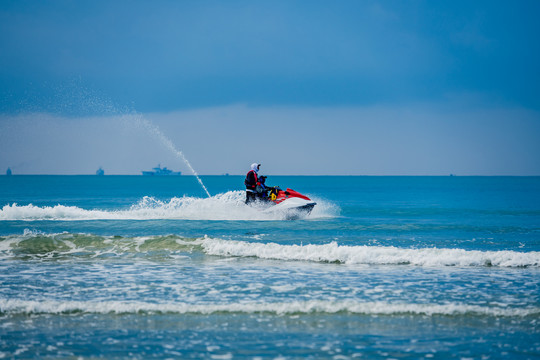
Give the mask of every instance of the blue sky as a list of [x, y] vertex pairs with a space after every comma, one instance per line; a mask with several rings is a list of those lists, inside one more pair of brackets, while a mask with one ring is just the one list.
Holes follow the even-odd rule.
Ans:
[[540, 42], [539, 1], [434, 1], [151, 1], [1, 1], [0, 12], [0, 170], [11, 166], [15, 173], [91, 173], [103, 165], [107, 173], [129, 174], [161, 163], [186, 172], [184, 164], [128, 118], [142, 116], [159, 126], [201, 174], [243, 173], [253, 161], [265, 162], [268, 174], [377, 174], [540, 175]]

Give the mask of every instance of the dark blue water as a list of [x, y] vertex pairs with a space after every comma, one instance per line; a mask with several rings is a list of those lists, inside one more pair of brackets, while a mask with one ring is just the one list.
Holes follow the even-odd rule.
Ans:
[[0, 178], [0, 357], [211, 358], [424, 358], [532, 358], [540, 356], [540, 177], [269, 177], [269, 184], [292, 188], [310, 196], [318, 204], [310, 215], [296, 220], [244, 206], [241, 176], [205, 176], [201, 178], [213, 196], [209, 199], [194, 177], [92, 176], [13, 176]]

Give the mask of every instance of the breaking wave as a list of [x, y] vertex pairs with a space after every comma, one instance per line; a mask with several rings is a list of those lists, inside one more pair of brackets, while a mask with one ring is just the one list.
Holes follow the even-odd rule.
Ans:
[[[4, 206], [0, 211], [0, 220], [27, 221], [47, 220], [53, 221], [102, 220], [143, 220], [166, 219], [197, 220], [283, 220], [289, 218], [285, 212], [265, 212], [260, 209], [247, 206], [244, 202], [245, 198], [244, 191], [230, 191], [209, 198], [183, 197], [176, 197], [166, 201], [159, 200], [152, 197], [145, 197], [128, 209], [122, 210], [83, 209], [79, 207], [62, 205], [50, 206], [19, 205], [15, 203]], [[336, 205], [324, 201], [316, 200], [318, 204], [307, 218], [323, 218], [334, 217], [339, 211]]]
[[202, 304], [195, 304], [179, 302], [159, 303], [154, 303], [138, 301], [104, 301], [34, 300], [0, 299], [0, 314], [67, 314], [80, 313], [115, 314], [150, 313], [196, 314], [231, 313], [265, 313], [281, 315], [296, 314], [325, 314], [344, 313], [374, 315], [398, 315], [403, 314], [426, 315], [458, 315], [503, 316], [507, 317], [518, 316], [535, 316], [540, 314], [540, 308], [536, 307], [518, 308], [503, 306], [490, 306], [470, 305], [457, 303], [443, 304], [418, 304], [375, 302], [362, 302], [354, 300], [338, 300], [332, 301], [316, 300], [277, 302], [208, 303]]
[[162, 257], [174, 256], [177, 252], [191, 251], [198, 246], [197, 240], [192, 238], [184, 238], [176, 235], [158, 236], [125, 237], [119, 236], [102, 236], [90, 234], [72, 233], [46, 234], [26, 229], [22, 235], [12, 235], [0, 238], [0, 259], [16, 258], [21, 259], [56, 259], [60, 260], [74, 258], [97, 258], [124, 257], [145, 254], [151, 256], [157, 254]]
[[354, 246], [340, 245], [335, 242], [321, 245], [285, 245], [274, 243], [265, 243], [229, 240], [208, 237], [196, 238], [188, 238], [176, 235], [129, 237], [66, 233], [56, 234], [44, 234], [27, 230], [23, 235], [12, 235], [0, 238], [0, 259], [18, 258], [23, 259], [42, 259], [101, 258], [138, 256], [158, 257], [162, 259], [173, 259], [177, 256], [195, 252], [213, 256], [232, 257], [248, 257], [288, 261], [305, 261], [325, 263], [359, 264], [368, 265], [408, 265], [428, 267], [444, 267], [448, 266], [471, 267], [540, 267], [540, 252], [492, 251], [486, 251], [440, 248], [425, 248], [415, 249], [386, 246]]
[[252, 257], [267, 259], [323, 262], [351, 264], [390, 265], [443, 266], [488, 266], [511, 267], [540, 267], [540, 252], [490, 251], [483, 251], [456, 249], [433, 248], [411, 249], [383, 246], [355, 246], [339, 245], [335, 242], [322, 245], [282, 245], [274, 243], [256, 243], [237, 241], [215, 240], [205, 241], [202, 245], [207, 254], [225, 256]]

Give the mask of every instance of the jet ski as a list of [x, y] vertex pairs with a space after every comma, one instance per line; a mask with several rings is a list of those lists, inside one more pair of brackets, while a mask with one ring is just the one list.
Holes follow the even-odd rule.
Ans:
[[283, 213], [287, 219], [296, 219], [310, 214], [316, 204], [317, 203], [313, 201], [308, 197], [296, 191], [289, 188], [283, 190], [277, 186], [275, 187], [267, 187], [262, 192], [262, 202], [271, 205], [263, 211], [270, 213], [277, 213], [275, 212]]

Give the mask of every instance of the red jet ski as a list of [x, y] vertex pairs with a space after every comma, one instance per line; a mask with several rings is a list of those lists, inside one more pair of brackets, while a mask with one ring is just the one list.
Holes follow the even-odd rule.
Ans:
[[267, 212], [285, 212], [288, 218], [295, 218], [304, 215], [308, 215], [313, 209], [316, 203], [306, 196], [296, 191], [288, 188], [284, 190], [278, 187], [270, 187], [266, 189], [268, 197], [266, 198], [268, 202], [273, 204], [270, 208], [266, 209]]

